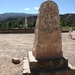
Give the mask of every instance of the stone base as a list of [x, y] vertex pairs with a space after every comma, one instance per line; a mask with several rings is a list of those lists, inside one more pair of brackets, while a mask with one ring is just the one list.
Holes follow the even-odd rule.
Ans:
[[39, 72], [35, 72], [24, 74], [25, 75], [75, 75], [75, 70], [71, 70], [65, 69], [67, 70], [61, 70], [55, 71], [45, 72], [43, 71]]
[[26, 75], [75, 75], [75, 68], [73, 71], [72, 69], [68, 67], [68, 60], [64, 58], [59, 59], [55, 59], [51, 60], [53, 59], [48, 60], [44, 61], [46, 60], [38, 60], [34, 59], [33, 55], [31, 54], [29, 54], [29, 63], [30, 69], [30, 73], [23, 74]]
[[51, 60], [39, 60], [36, 62], [30, 62], [30, 70], [39, 69], [40, 70], [41, 69], [45, 70], [43, 69], [55, 70], [68, 67], [68, 60], [63, 58], [59, 59], [55, 59]]
[[[62, 57], [63, 58], [57, 59], [53, 59], [41, 60], [43, 59], [40, 60], [32, 59], [35, 58], [32, 53], [33, 52], [29, 53], [29, 59], [30, 63], [29, 61], [30, 66], [30, 70], [39, 69], [40, 70], [41, 69], [45, 70], [43, 69], [55, 70], [68, 67], [68, 60]], [[32, 60], [33, 60], [33, 61], [32, 62]]]

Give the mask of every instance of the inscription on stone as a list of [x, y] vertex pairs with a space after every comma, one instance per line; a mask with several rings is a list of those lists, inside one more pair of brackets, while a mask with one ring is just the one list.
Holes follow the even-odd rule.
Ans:
[[63, 54], [62, 52], [62, 48], [61, 41], [62, 43], [61, 39], [61, 35], [60, 24], [60, 19], [59, 14], [58, 7], [56, 3], [52, 1], [47, 1], [43, 3], [42, 3], [39, 10], [39, 14], [38, 14], [36, 26], [35, 31], [35, 37], [34, 46], [34, 50], [35, 50], [33, 54], [34, 54], [35, 58], [39, 60], [42, 59], [40, 60], [45, 59], [50, 59], [61, 58]]
[[[42, 16], [41, 14], [42, 23], [41, 21], [42, 24], [40, 29], [44, 32], [47, 32], [51, 34], [52, 33], [54, 32], [52, 31], [60, 30], [60, 27], [56, 26], [58, 23], [58, 21], [56, 20], [58, 16], [57, 17], [57, 12], [55, 10], [56, 6], [55, 8], [56, 4], [51, 2], [52, 3], [47, 3], [44, 8], [42, 4], [42, 6], [43, 10], [42, 8], [42, 14], [41, 12]], [[45, 7], [46, 7], [46, 8], [45, 9]], [[45, 15], [46, 15], [46, 16], [45, 17]], [[46, 26], [43, 26], [44, 25]]]

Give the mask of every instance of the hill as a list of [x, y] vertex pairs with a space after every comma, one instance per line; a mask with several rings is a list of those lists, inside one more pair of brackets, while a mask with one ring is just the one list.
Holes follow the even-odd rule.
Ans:
[[75, 21], [75, 14], [73, 13], [67, 13], [69, 14], [65, 14], [61, 15], [60, 13], [60, 19], [63, 20], [70, 20]]
[[[37, 17], [37, 14], [33, 14], [19, 13], [3, 13], [5, 14], [0, 14], [0, 28], [6, 28], [4, 29], [8, 28], [6, 29], [11, 28], [19, 28], [21, 24], [23, 29], [25, 22], [25, 16], [27, 16], [27, 20], [28, 26], [29, 28], [33, 28], [35, 25]], [[67, 26], [71, 25], [75, 27], [75, 14], [71, 13], [66, 13], [68, 14], [60, 14], [60, 25], [63, 26]]]
[[[22, 18], [26, 16], [28, 17], [32, 17], [37, 16], [37, 14], [33, 14], [21, 13], [15, 13], [11, 12], [13, 13], [8, 13], [0, 14], [0, 21], [5, 20], [7, 20], [17, 18]], [[75, 14], [73, 13], [69, 13], [67, 14], [60, 14], [60, 20], [70, 20], [75, 21]]]
[[[11, 12], [13, 13], [8, 13], [0, 14], [0, 21], [3, 20], [10, 19], [8, 18], [12, 19], [17, 18], [22, 18], [26, 16], [28, 17], [32, 17], [37, 16], [37, 14], [33, 14], [21, 13], [15, 13]], [[60, 14], [60, 19], [63, 20], [63, 19], [66, 20], [70, 20], [74, 21], [75, 19], [75, 14], [73, 13], [68, 13], [66, 14]]]
[[9, 18], [17, 18], [26, 16], [30, 17], [28, 16], [35, 16], [37, 14], [32, 14], [20, 13], [15, 13], [11, 12], [13, 13], [8, 13], [0, 14], [0, 21], [3, 20], [5, 20]]

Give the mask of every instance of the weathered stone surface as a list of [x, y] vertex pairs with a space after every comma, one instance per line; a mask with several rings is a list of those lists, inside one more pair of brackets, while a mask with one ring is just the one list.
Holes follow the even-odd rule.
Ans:
[[60, 70], [65, 69], [69, 69], [68, 64], [68, 60], [64, 58], [58, 59], [44, 60], [37, 60], [36, 62], [36, 59], [34, 59], [31, 51], [28, 52], [29, 60], [29, 61], [31, 73], [36, 71], [37, 72], [41, 71], [41, 72], [46, 70], [47, 71], [49, 72], [50, 71]]
[[41, 60], [43, 61], [34, 62], [30, 62], [30, 67], [31, 71], [33, 69], [38, 69], [41, 70], [39, 69], [43, 70], [41, 69], [45, 70], [44, 69], [48, 70], [46, 69], [51, 70], [57, 70], [63, 68], [67, 68], [68, 66], [68, 60], [63, 58], [62, 59], [52, 60], [45, 61]]
[[32, 53], [29, 54], [29, 61], [30, 69], [31, 73], [25, 75], [75, 75], [75, 70], [72, 69], [68, 67], [68, 60], [64, 58], [63, 57], [62, 48], [61, 44], [62, 46], [61, 37], [60, 23], [59, 10], [58, 12], [58, 7], [56, 3], [50, 0], [49, 2], [49, 0], [41, 4], [41, 7], [40, 7], [38, 16], [35, 30], [35, 34], [34, 49], [33, 53], [35, 57], [35, 59], [32, 55]]
[[47, 72], [36, 72], [28, 74], [24, 74], [27, 75], [75, 75], [75, 70], [65, 69], [67, 70], [64, 69], [62, 70], [55, 71]]
[[30, 73], [29, 64], [28, 58], [26, 57], [24, 57], [23, 60], [23, 74]]
[[20, 63], [20, 59], [18, 58], [12, 58], [12, 62], [15, 64], [19, 64]]
[[34, 49], [33, 53], [36, 59], [50, 59], [61, 58], [63, 56], [61, 42], [62, 44], [61, 40], [61, 36], [60, 23], [60, 19], [59, 14], [58, 7], [56, 3], [52, 1], [47, 1], [43, 3], [42, 3], [40, 8], [39, 11], [38, 17], [37, 20], [35, 31], [35, 38], [34, 45]]
[[[29, 51], [28, 53], [29, 59], [28, 57], [29, 61], [30, 65], [29, 63], [30, 67], [30, 71], [28, 74], [28, 70], [25, 69], [24, 72], [26, 72], [22, 74], [25, 75], [75, 75], [75, 69], [72, 69], [68, 67], [68, 63], [67, 59], [61, 58], [63, 59], [58, 59], [54, 60], [53, 58], [53, 60], [49, 60], [48, 62], [48, 60], [46, 61], [40, 60], [42, 61], [35, 61], [37, 60], [33, 58], [32, 51]], [[27, 62], [26, 66], [28, 64]], [[29, 69], [28, 67], [27, 69]], [[24, 62], [25, 62], [25, 61], [24, 60]]]

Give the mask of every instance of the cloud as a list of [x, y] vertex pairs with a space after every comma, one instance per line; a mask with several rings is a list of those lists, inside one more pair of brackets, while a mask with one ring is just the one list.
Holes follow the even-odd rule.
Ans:
[[38, 8], [40, 7], [35, 7], [36, 10], [40, 9]]
[[38, 13], [37, 11], [36, 14]]
[[31, 9], [29, 8], [25, 8], [26, 9], [23, 9], [27, 11]]

